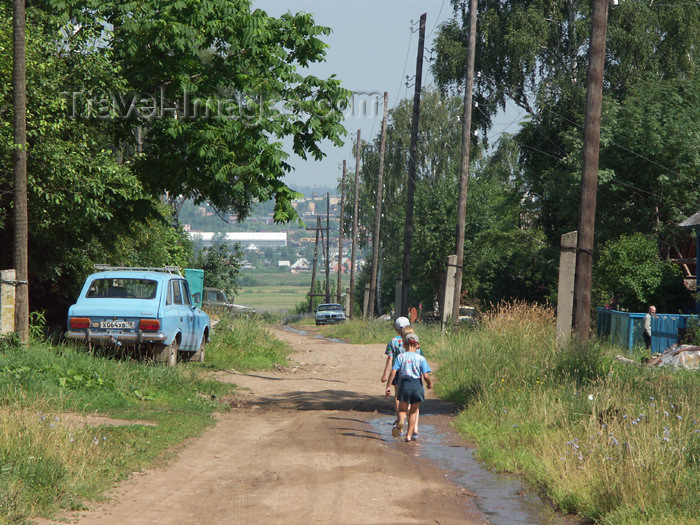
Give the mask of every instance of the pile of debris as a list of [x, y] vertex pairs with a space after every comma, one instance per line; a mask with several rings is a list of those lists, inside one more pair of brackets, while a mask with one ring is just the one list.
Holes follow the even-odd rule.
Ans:
[[675, 368], [694, 369], [700, 369], [700, 346], [681, 344], [675, 344], [668, 348], [664, 353], [650, 359], [647, 363], [648, 366], [671, 366]]

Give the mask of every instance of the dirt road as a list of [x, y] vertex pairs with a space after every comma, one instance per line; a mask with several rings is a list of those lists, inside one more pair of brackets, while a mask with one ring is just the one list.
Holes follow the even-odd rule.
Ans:
[[[468, 492], [449, 481], [444, 472], [417, 456], [421, 442], [409, 443], [392, 439], [389, 425], [379, 431], [367, 421], [391, 415], [392, 401], [383, 398], [380, 380], [384, 362], [383, 345], [348, 345], [314, 337], [314, 327], [304, 327], [306, 334], [275, 328], [275, 336], [288, 341], [294, 350], [287, 369], [246, 374], [233, 371], [219, 373], [219, 379], [242, 387], [231, 411], [221, 416], [217, 425], [191, 444], [165, 469], [138, 474], [115, 490], [106, 506], [68, 516], [77, 525], [117, 524], [142, 525], [166, 525], [343, 524], [466, 524], [487, 523]], [[431, 415], [431, 425], [439, 425], [447, 433], [453, 406], [437, 401], [429, 390], [422, 412]]]

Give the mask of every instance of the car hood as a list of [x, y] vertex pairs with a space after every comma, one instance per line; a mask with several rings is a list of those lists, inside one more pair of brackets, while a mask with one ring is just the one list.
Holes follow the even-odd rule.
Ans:
[[112, 299], [95, 298], [91, 299], [85, 299], [71, 306], [69, 310], [69, 316], [113, 316], [136, 317], [157, 317], [159, 304], [156, 300], [142, 299]]

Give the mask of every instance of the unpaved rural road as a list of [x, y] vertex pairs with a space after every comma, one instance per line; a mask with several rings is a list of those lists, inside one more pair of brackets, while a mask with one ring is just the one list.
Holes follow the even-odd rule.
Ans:
[[[231, 371], [219, 373], [218, 379], [241, 386], [232, 411], [221, 415], [217, 424], [180, 453], [167, 468], [137, 474], [110, 493], [108, 504], [62, 517], [78, 525], [121, 524], [165, 525], [344, 524], [481, 524], [487, 521], [474, 504], [473, 496], [447, 478], [446, 473], [420, 457], [420, 442], [409, 443], [391, 438], [390, 425], [369, 425], [370, 420], [391, 415], [393, 401], [384, 398], [380, 379], [385, 360], [384, 345], [348, 345], [315, 337], [315, 327], [302, 327], [306, 334], [274, 327], [274, 334], [294, 348], [287, 369], [242, 374]], [[455, 407], [436, 400], [430, 390], [421, 412], [430, 415], [430, 426], [436, 425], [452, 440], [458, 439], [448, 424]]]

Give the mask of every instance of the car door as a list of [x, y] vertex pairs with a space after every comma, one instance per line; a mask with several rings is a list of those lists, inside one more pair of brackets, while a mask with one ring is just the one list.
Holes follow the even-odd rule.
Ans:
[[168, 292], [166, 298], [166, 304], [163, 315], [164, 330], [167, 336], [167, 340], [171, 341], [174, 335], [181, 332], [180, 348], [184, 349], [187, 344], [186, 338], [187, 328], [186, 330], [187, 312], [183, 303], [183, 297], [180, 279], [170, 279], [168, 283]]
[[197, 340], [197, 330], [195, 324], [195, 308], [192, 302], [192, 298], [190, 292], [188, 283], [185, 279], [180, 281], [183, 304], [182, 313], [183, 317], [182, 334], [183, 334], [181, 348], [184, 350], [196, 350]]

